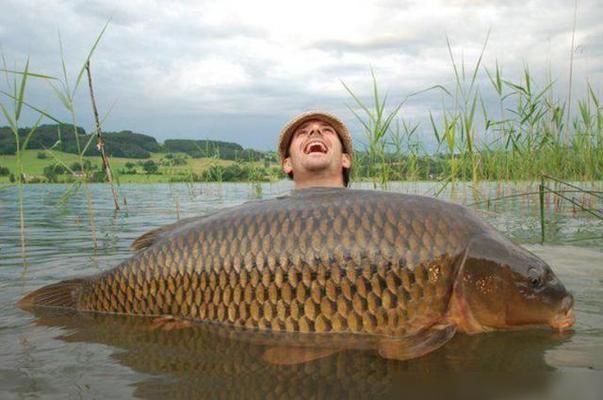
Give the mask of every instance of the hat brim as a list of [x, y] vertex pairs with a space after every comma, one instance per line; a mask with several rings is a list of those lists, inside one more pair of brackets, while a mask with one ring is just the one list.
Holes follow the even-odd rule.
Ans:
[[316, 111], [309, 111], [301, 114], [292, 119], [285, 125], [280, 134], [278, 148], [279, 157], [281, 162], [287, 157], [289, 148], [293, 135], [298, 128], [306, 122], [313, 119], [322, 121], [327, 123], [333, 127], [337, 133], [341, 141], [344, 153], [347, 153], [351, 158], [353, 155], [353, 149], [351, 136], [346, 126], [340, 119], [333, 115], [328, 113]]

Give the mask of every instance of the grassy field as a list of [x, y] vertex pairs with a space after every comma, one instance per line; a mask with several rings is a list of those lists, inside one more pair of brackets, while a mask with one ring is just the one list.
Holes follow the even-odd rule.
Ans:
[[[110, 158], [111, 167], [119, 183], [149, 183], [168, 182], [172, 179], [177, 178], [184, 180], [192, 174], [200, 175], [209, 168], [217, 165], [225, 167], [236, 163], [232, 161], [210, 158], [186, 158], [186, 165], [171, 166], [163, 165], [166, 155], [161, 153], [152, 153], [151, 159]], [[44, 168], [54, 164], [63, 165], [69, 167], [80, 160], [78, 155], [60, 152], [53, 152], [44, 159], [37, 158], [41, 150], [26, 150], [21, 153], [24, 173], [28, 179], [36, 178], [45, 182]], [[18, 170], [16, 155], [0, 155], [0, 167], [7, 167], [13, 174]], [[148, 160], [152, 160], [159, 166], [158, 173], [147, 174], [141, 164]], [[102, 163], [100, 156], [85, 156], [83, 161], [89, 160], [94, 169], [101, 169]], [[127, 162], [136, 165], [130, 170], [135, 170], [136, 174], [125, 174]], [[0, 183], [10, 183], [9, 176], [0, 176]], [[69, 173], [58, 177], [59, 182], [67, 180]]]

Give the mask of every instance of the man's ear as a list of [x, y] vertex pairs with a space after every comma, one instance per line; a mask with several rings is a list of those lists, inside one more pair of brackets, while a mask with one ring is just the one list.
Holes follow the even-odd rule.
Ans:
[[286, 174], [290, 174], [293, 170], [290, 157], [288, 157], [284, 159], [282, 163], [282, 169]]
[[351, 168], [351, 166], [352, 164], [350, 155], [346, 153], [343, 153], [342, 156], [342, 167], [347, 169]]

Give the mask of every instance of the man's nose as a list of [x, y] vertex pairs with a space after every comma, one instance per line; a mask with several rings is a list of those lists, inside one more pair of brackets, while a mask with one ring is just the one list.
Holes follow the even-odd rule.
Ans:
[[322, 131], [320, 127], [321, 126], [311, 126], [310, 128], [309, 135], [319, 134], [322, 135]]

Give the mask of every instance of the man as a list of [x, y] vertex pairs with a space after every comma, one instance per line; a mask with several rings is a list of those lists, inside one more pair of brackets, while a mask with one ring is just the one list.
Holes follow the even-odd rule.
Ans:
[[353, 154], [352, 140], [348, 130], [344, 123], [332, 114], [322, 112], [312, 111], [300, 114], [285, 125], [281, 133], [278, 146], [279, 157], [283, 170], [295, 182], [295, 189], [301, 189], [309, 187], [348, 187]]

